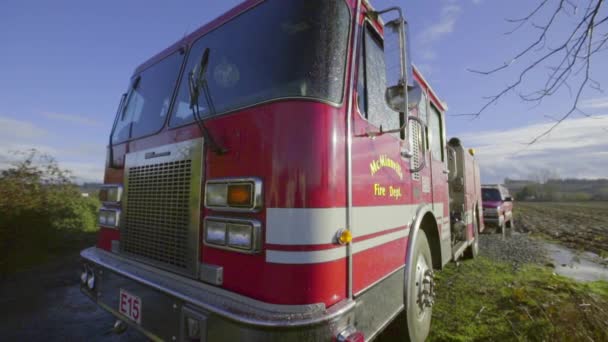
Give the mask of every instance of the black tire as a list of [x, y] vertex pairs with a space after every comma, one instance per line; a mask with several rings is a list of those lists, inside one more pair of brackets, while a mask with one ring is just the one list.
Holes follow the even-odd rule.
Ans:
[[[408, 263], [412, 263], [409, 268], [410, 273], [407, 278], [410, 283], [406, 288], [407, 293], [406, 294], [406, 322], [407, 334], [411, 342], [424, 341], [428, 336], [430, 329], [431, 322], [434, 291], [434, 281], [432, 273], [432, 259], [429, 244], [426, 235], [423, 231], [419, 231], [413, 246], [412, 260], [408, 260]], [[425, 297], [420, 295], [425, 289], [429, 294]], [[419, 300], [424, 297], [424, 300]]]
[[479, 222], [478, 217], [477, 210], [474, 210], [473, 215], [473, 222], [474, 240], [472, 244], [466, 249], [464, 253], [464, 257], [467, 259], [473, 259], [477, 257], [479, 253]]
[[512, 215], [509, 221], [508, 220], [507, 228], [511, 229], [512, 231], [515, 227], [514, 226], [513, 217]]

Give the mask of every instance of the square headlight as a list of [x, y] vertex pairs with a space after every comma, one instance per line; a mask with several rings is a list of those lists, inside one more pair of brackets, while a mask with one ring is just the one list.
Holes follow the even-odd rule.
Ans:
[[121, 185], [104, 185], [99, 192], [99, 198], [102, 203], [120, 203], [122, 197], [123, 189]]
[[226, 223], [212, 220], [207, 220], [205, 226], [205, 241], [208, 243], [218, 245], [226, 245]]
[[253, 232], [252, 225], [244, 224], [228, 223], [228, 245], [231, 247], [248, 250], [251, 250], [253, 245]]
[[208, 183], [206, 187], [206, 191], [205, 195], [206, 197], [206, 205], [212, 207], [225, 207], [227, 204], [227, 191], [228, 183]]
[[224, 178], [220, 179], [211, 179], [206, 182], [205, 191], [205, 207], [214, 210], [220, 211], [243, 212], [256, 212], [261, 209], [263, 200], [262, 195], [262, 181], [257, 178]]
[[99, 212], [98, 221], [100, 226], [111, 228], [116, 228], [119, 226], [120, 214], [120, 210], [116, 209], [101, 208]]

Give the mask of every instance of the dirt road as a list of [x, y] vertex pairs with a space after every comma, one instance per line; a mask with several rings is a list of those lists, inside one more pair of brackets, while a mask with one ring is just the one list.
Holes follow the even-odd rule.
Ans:
[[134, 329], [130, 329], [122, 335], [116, 335], [109, 332], [115, 320], [110, 314], [99, 308], [89, 299], [80, 293], [78, 281], [78, 276], [80, 265], [77, 253], [73, 254], [34, 269], [0, 278], [0, 336], [0, 340], [5, 341], [143, 341], [147, 340]]

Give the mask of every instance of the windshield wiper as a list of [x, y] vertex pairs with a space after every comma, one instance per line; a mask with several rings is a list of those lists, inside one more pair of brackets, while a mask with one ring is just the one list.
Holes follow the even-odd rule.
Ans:
[[189, 74], [190, 107], [192, 109], [194, 118], [204, 136], [206, 142], [208, 142], [212, 151], [219, 155], [226, 154], [227, 150], [216, 143], [206, 126], [200, 114], [199, 102], [199, 98], [202, 90], [209, 108], [209, 112], [211, 116], [215, 116], [216, 112], [209, 90], [206, 76], [209, 60], [210, 49], [206, 48], [199, 63]]

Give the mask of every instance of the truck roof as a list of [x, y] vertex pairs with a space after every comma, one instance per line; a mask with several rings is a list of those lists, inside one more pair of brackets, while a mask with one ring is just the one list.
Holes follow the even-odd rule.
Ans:
[[243, 12], [263, 2], [263, 0], [247, 0], [229, 10], [215, 19], [205, 24], [189, 34], [188, 34], [157, 54], [138, 66], [135, 70], [134, 75], [139, 73], [155, 63], [178, 50], [187, 46], [203, 35], [222, 25], [222, 24], [239, 15]]

